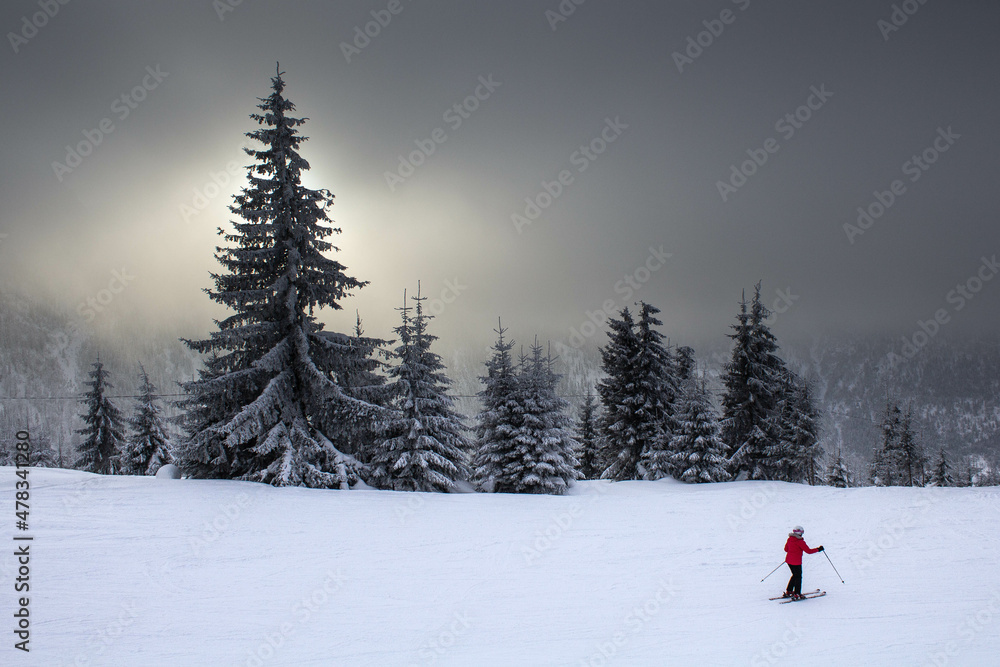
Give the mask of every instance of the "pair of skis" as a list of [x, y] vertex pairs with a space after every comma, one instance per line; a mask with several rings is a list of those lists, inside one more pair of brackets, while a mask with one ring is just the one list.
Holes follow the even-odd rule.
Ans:
[[777, 600], [781, 604], [800, 601], [824, 596], [826, 595], [826, 591], [816, 589], [814, 590], [803, 593], [801, 598], [796, 598], [780, 596], [769, 598], [771, 600]]

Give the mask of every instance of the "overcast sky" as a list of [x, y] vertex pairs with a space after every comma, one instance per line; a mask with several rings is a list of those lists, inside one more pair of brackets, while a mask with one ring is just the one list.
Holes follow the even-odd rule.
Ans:
[[[679, 343], [721, 340], [733, 320], [741, 291], [761, 279], [767, 302], [788, 308], [773, 321], [779, 338], [838, 331], [912, 336], [921, 320], [942, 317], [942, 335], [998, 330], [1000, 282], [989, 259], [1000, 251], [997, 229], [999, 4], [981, 1], [873, 2], [816, 3], [751, 0], [696, 2], [450, 2], [373, 0], [364, 2], [68, 2], [49, 18], [36, 0], [2, 2], [3, 59], [0, 274], [5, 283], [87, 314], [86, 299], [114, 295], [87, 325], [123, 320], [176, 335], [203, 336], [215, 311], [203, 293], [231, 196], [245, 179], [242, 133], [256, 128], [250, 117], [280, 62], [296, 113], [309, 118], [302, 154], [312, 165], [306, 183], [337, 195], [330, 215], [342, 229], [337, 259], [368, 285], [327, 321], [344, 330], [358, 308], [370, 335], [390, 336], [403, 289], [421, 285], [438, 317], [434, 330], [449, 348], [489, 341], [498, 315], [516, 336], [566, 340], [593, 314], [644, 299], [662, 308], [666, 334]], [[859, 206], [881, 215], [857, 227]], [[421, 163], [411, 173], [400, 157]]]

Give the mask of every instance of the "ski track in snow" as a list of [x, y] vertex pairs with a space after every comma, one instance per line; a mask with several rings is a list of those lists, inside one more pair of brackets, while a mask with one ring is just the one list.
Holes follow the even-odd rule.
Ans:
[[[1000, 648], [1000, 574], [996, 554], [1000, 533], [997, 492], [990, 489], [846, 489], [752, 482], [688, 486], [673, 482], [583, 482], [565, 497], [488, 494], [413, 494], [373, 491], [319, 491], [234, 482], [96, 476], [74, 471], [31, 469], [31, 653], [15, 651], [10, 633], [0, 652], [0, 664], [46, 665], [575, 665], [896, 665], [992, 665]], [[762, 584], [759, 579], [782, 561], [785, 535], [794, 524], [804, 524], [810, 546], [824, 545], [847, 584], [842, 585], [822, 553], [806, 556], [803, 588], [828, 590], [822, 598], [784, 606], [766, 599], [782, 590], [789, 574], [783, 565]], [[14, 550], [5, 548], [0, 563], [4, 606], [13, 605]], [[14, 498], [14, 469], [0, 467], [0, 498]], [[2, 527], [7, 544], [12, 544], [13, 516]]]

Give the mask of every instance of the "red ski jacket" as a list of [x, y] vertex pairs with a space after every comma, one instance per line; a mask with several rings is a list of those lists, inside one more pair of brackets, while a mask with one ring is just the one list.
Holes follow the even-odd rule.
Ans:
[[790, 535], [785, 546], [786, 556], [785, 563], [792, 565], [801, 565], [803, 552], [811, 554], [818, 552], [818, 549], [809, 548], [803, 538], [798, 538]]

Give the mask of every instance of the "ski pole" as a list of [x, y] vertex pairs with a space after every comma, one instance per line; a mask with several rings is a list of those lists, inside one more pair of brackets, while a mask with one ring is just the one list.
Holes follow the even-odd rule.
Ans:
[[765, 580], [780, 568], [785, 563], [781, 563], [773, 570], [760, 581], [762, 582]]
[[840, 579], [842, 583], [846, 583], [844, 581], [829, 557], [825, 549], [824, 549], [823, 553], [827, 558], [834, 570], [837, 575]]

